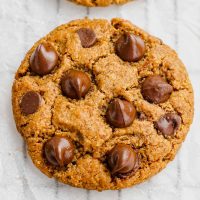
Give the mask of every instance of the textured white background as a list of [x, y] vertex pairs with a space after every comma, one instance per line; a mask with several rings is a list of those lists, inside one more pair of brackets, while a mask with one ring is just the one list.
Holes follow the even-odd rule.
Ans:
[[[200, 0], [137, 0], [123, 6], [113, 6], [106, 8], [87, 8], [75, 5], [69, 1], [61, 0], [0, 0], [0, 200], [53, 200], [57, 199], [62, 200], [159, 200], [200, 200], [200, 61]], [[86, 17], [85, 16], [92, 18], [105, 18], [122, 17], [128, 19], [153, 34], [161, 38], [175, 49], [176, 49], [187, 67], [192, 81], [195, 92], [195, 119], [193, 125], [185, 143], [174, 161], [168, 165], [168, 167], [159, 174], [147, 182], [132, 188], [119, 191], [108, 191], [104, 192], [88, 191], [67, 186], [59, 183], [52, 179], [49, 179], [38, 171], [33, 165], [26, 153], [26, 148], [21, 137], [17, 133], [12, 115], [11, 104], [11, 88], [14, 74], [18, 67], [26, 52], [38, 39], [46, 34], [56, 26], [74, 19]]]

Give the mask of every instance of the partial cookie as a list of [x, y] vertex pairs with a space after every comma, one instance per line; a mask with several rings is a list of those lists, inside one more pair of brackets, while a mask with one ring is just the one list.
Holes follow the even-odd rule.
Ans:
[[129, 187], [144, 181], [162, 170], [175, 156], [186, 136], [193, 119], [194, 104], [192, 87], [186, 69], [174, 51], [159, 39], [152, 36], [125, 20], [121, 19], [114, 19], [110, 22], [106, 20], [94, 20], [85, 19], [76, 20], [58, 27], [35, 44], [26, 55], [16, 74], [12, 94], [13, 111], [17, 128], [26, 142], [29, 155], [36, 166], [46, 175], [55, 178], [64, 183], [77, 187], [95, 190], [114, 190]]
[[91, 7], [100, 6], [107, 6], [113, 4], [122, 4], [127, 2], [131, 0], [94, 0], [96, 1], [92, 0], [73, 0], [77, 3], [85, 6]]

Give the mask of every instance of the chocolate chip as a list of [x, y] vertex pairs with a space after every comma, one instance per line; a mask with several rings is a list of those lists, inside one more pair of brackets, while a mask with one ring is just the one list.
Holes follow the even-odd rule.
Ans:
[[58, 57], [57, 53], [53, 47], [49, 44], [45, 43], [41, 44], [40, 44], [33, 53], [30, 58], [30, 66], [32, 71], [39, 75], [44, 75], [48, 74], [55, 68], [58, 63]]
[[139, 166], [139, 159], [138, 154], [130, 145], [122, 144], [117, 144], [109, 153], [107, 159], [108, 165], [112, 175], [115, 176], [122, 178], [132, 175], [138, 170]]
[[73, 70], [69, 70], [66, 75], [64, 75], [61, 81], [61, 87], [64, 94], [65, 95], [70, 98], [73, 99], [80, 99], [85, 96], [88, 92], [91, 86], [91, 81], [88, 75], [85, 73], [81, 71]]
[[35, 113], [38, 109], [41, 103], [41, 98], [40, 94], [34, 91], [28, 91], [30, 92], [25, 93], [22, 98], [20, 104], [20, 108], [23, 115], [27, 115]]
[[124, 35], [123, 35], [117, 40], [116, 45], [116, 52], [119, 57], [123, 60], [125, 61], [134, 62], [138, 61], [144, 56], [145, 52], [145, 44], [143, 40], [140, 37], [130, 33], [124, 33]]
[[68, 165], [72, 160], [74, 156], [74, 146], [72, 142], [69, 138], [65, 137], [58, 136], [54, 136], [53, 138], [48, 141], [47, 142], [44, 147], [44, 149], [45, 155], [49, 163], [50, 163], [55, 166], [60, 166], [62, 167]]
[[145, 113], [141, 112], [138, 112], [138, 119], [142, 121], [147, 119], [147, 115], [146, 117]]
[[164, 80], [161, 76], [157, 75], [152, 75], [145, 79], [145, 80], [142, 85], [142, 94], [145, 100], [146, 100], [152, 103], [156, 103], [157, 104], [166, 102], [170, 97], [171, 94], [173, 90], [173, 87]]
[[178, 115], [174, 113], [168, 113], [166, 114], [160, 118], [156, 123], [155, 121], [155, 127], [165, 136], [173, 136], [180, 126], [181, 124], [181, 117]]
[[115, 127], [119, 128], [123, 128], [128, 126], [131, 125], [136, 116], [136, 110], [134, 106], [129, 102], [125, 100], [122, 100], [118, 98], [115, 98], [110, 104], [107, 111], [107, 119], [110, 124]]
[[96, 42], [97, 41], [95, 32], [92, 29], [88, 28], [82, 28], [77, 31], [77, 32], [79, 36], [81, 43], [82, 47], [84, 48], [88, 48], [94, 45]]

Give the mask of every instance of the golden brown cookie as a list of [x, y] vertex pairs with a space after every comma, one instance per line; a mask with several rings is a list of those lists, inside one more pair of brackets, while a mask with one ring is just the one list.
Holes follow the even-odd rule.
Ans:
[[16, 74], [12, 94], [13, 112], [18, 130], [26, 141], [28, 152], [34, 164], [46, 175], [55, 178], [64, 183], [77, 187], [96, 190], [121, 189], [140, 183], [154, 175], [164, 168], [169, 161], [173, 160], [188, 132], [193, 118], [193, 90], [186, 69], [174, 51], [159, 39], [148, 34], [128, 21], [116, 18], [111, 21], [103, 20], [76, 20], [60, 26], [36, 43], [26, 55]]
[[96, 1], [92, 0], [72, 0], [79, 4], [90, 7], [101, 6], [107, 6], [113, 4], [122, 4], [127, 2], [131, 0], [94, 0]]

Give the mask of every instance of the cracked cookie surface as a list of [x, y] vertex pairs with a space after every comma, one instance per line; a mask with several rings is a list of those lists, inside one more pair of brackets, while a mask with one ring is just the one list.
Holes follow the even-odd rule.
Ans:
[[111, 21], [103, 20], [76, 20], [60, 26], [36, 43], [27, 53], [16, 74], [12, 92], [13, 111], [17, 128], [25, 140], [28, 152], [34, 164], [46, 175], [55, 178], [64, 183], [77, 187], [96, 190], [121, 189], [140, 183], [154, 175], [163, 169], [169, 161], [173, 160], [188, 132], [193, 118], [193, 90], [186, 69], [174, 51], [157, 38], [152, 36], [125, 20], [116, 18]]
[[113, 4], [122, 4], [127, 2], [131, 0], [72, 0], [79, 4], [90, 7], [101, 6], [107, 6]]

